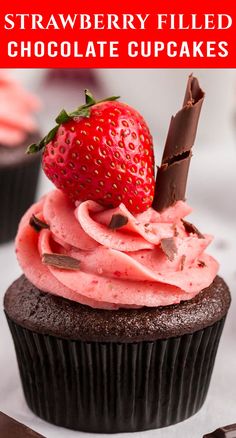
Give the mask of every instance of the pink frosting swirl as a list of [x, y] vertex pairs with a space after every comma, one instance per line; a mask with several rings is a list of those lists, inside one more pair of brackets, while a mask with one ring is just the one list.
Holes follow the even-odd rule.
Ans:
[[41, 105], [39, 99], [34, 95], [24, 90], [20, 83], [1, 72], [0, 79], [0, 144], [9, 147], [14, 147], [22, 143], [28, 134], [36, 131], [38, 127], [32, 113], [39, 109]]
[[[180, 201], [160, 214], [151, 208], [138, 215], [132, 215], [122, 203], [117, 209], [105, 209], [91, 200], [80, 203], [75, 209], [60, 190], [53, 190], [30, 208], [21, 220], [16, 240], [16, 252], [19, 263], [28, 279], [39, 289], [97, 308], [115, 309], [121, 307], [164, 306], [193, 298], [199, 292], [211, 284], [218, 271], [218, 263], [204, 251], [212, 240], [212, 236], [206, 235], [200, 239], [196, 233], [186, 231], [182, 219], [192, 211], [186, 203]], [[80, 260], [80, 270], [60, 269], [42, 262], [42, 257], [44, 253], [66, 255]], [[113, 214], [120, 214], [128, 218], [127, 224], [116, 230], [108, 228]], [[36, 232], [28, 222], [33, 214], [48, 224], [49, 228]], [[169, 238], [174, 242], [176, 253], [170, 258], [163, 249], [163, 240]]]

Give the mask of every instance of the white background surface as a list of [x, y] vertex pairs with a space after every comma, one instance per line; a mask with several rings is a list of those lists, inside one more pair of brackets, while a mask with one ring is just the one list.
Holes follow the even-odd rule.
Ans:
[[[230, 287], [233, 300], [220, 345], [207, 400], [199, 413], [182, 423], [165, 429], [138, 433], [132, 435], [145, 438], [201, 438], [203, 434], [223, 425], [236, 422], [236, 306], [234, 297], [236, 293], [236, 206], [235, 200], [236, 184], [236, 150], [233, 121], [236, 108], [236, 70], [200, 70], [193, 72], [198, 76], [207, 95], [202, 113], [192, 161], [188, 185], [188, 201], [194, 209], [191, 219], [202, 231], [216, 235], [210, 251], [221, 263], [221, 272]], [[157, 160], [160, 160], [163, 145], [171, 114], [176, 112], [182, 102], [186, 79], [190, 71], [182, 70], [106, 70], [98, 72], [108, 94], [121, 94], [124, 100], [136, 106], [145, 116], [150, 125], [157, 144]], [[26, 406], [21, 388], [12, 341], [2, 309], [0, 315], [0, 409], [49, 438], [79, 438], [86, 434], [64, 429], [48, 424], [35, 416]], [[67, 103], [67, 109], [72, 109], [78, 99], [74, 87], [67, 87], [58, 85], [42, 86], [42, 71], [23, 71], [15, 70], [13, 74], [20, 77], [30, 88], [38, 89], [45, 102], [45, 108], [39, 119], [44, 133], [51, 125], [54, 113]], [[7, 287], [19, 276], [20, 270], [15, 259], [13, 243], [0, 246], [0, 287], [1, 301]], [[51, 184], [41, 175], [37, 197], [46, 192]], [[82, 95], [78, 85], [78, 96]], [[122, 433], [123, 438], [131, 435]], [[83, 80], [82, 88], [86, 86]]]

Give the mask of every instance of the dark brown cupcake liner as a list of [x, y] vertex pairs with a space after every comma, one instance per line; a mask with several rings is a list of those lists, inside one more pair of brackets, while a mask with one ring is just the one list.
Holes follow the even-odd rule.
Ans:
[[14, 165], [4, 166], [0, 167], [0, 192], [1, 198], [0, 221], [0, 243], [3, 243], [13, 239], [16, 234], [19, 222], [22, 216], [34, 201], [36, 191], [41, 158], [40, 153], [37, 156], [26, 158], [20, 163]]
[[106, 433], [127, 432], [163, 427], [182, 421], [196, 413], [201, 407], [206, 397], [214, 364], [216, 354], [225, 318], [211, 326], [192, 334], [151, 342], [121, 343], [106, 342], [108, 343], [74, 341], [36, 333], [22, 327], [7, 318], [14, 341], [18, 363], [26, 401], [33, 412], [48, 422], [61, 426], [82, 431]]

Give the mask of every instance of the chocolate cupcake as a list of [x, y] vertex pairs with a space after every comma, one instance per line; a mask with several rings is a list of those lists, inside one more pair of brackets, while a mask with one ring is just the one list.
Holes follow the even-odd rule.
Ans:
[[40, 165], [40, 155], [30, 157], [25, 154], [28, 144], [39, 140], [39, 136], [38, 127], [32, 115], [40, 106], [38, 99], [34, 96], [23, 90], [19, 83], [9, 78], [1, 73], [0, 82], [0, 186], [1, 202], [2, 202], [0, 214], [0, 243], [7, 242], [15, 237], [20, 218], [33, 202], [35, 195]]
[[109, 433], [134, 431], [163, 427], [184, 420], [199, 410], [207, 394], [218, 345], [230, 302], [230, 293], [223, 279], [217, 275], [219, 266], [216, 260], [205, 252], [213, 237], [202, 232], [184, 218], [192, 211], [184, 200], [187, 174], [200, 111], [204, 95], [195, 78], [190, 76], [183, 107], [172, 120], [161, 166], [158, 171], [154, 200], [154, 187], [152, 137], [142, 117], [128, 105], [107, 100], [97, 104], [88, 92], [86, 104], [71, 114], [62, 111], [57, 119], [57, 126], [38, 144], [29, 149], [35, 151], [43, 147], [43, 166], [46, 173], [58, 187], [30, 208], [21, 220], [16, 240], [16, 254], [24, 274], [9, 287], [4, 300], [5, 311], [14, 342], [26, 401], [35, 413], [51, 423], [78, 430]]

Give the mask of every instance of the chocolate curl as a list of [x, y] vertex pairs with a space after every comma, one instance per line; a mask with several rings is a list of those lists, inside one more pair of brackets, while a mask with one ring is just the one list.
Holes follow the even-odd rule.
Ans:
[[3, 438], [47, 438], [42, 435], [34, 431], [30, 428], [10, 417], [2, 412], [0, 412], [0, 437]]
[[161, 211], [170, 206], [179, 200], [185, 200], [185, 195], [188, 172], [192, 154], [191, 150], [194, 143], [201, 109], [205, 94], [199, 85], [197, 78], [190, 75], [188, 81], [182, 109], [174, 116], [172, 116], [163, 155], [161, 165], [158, 169], [156, 180], [154, 201], [152, 207], [157, 211]]
[[210, 433], [203, 436], [203, 438], [231, 438], [236, 437], [236, 424], [231, 424], [217, 429], [213, 432]]

